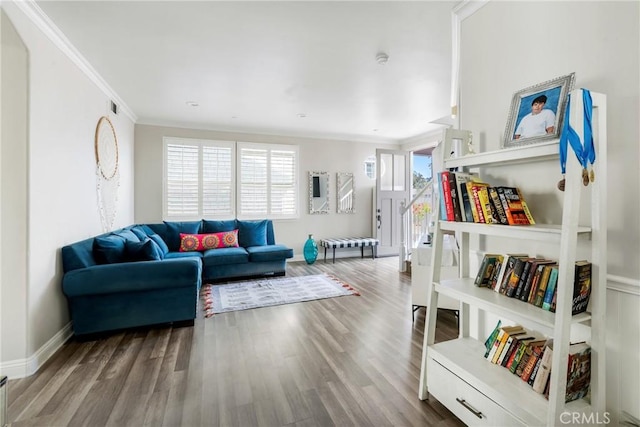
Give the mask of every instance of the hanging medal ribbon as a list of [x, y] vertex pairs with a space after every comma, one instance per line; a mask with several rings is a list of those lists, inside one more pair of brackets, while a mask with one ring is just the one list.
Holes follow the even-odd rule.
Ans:
[[577, 132], [570, 126], [569, 122], [571, 103], [571, 97], [569, 94], [568, 98], [564, 122], [559, 143], [559, 149], [561, 169], [563, 175], [563, 179], [559, 182], [558, 188], [564, 192], [564, 175], [566, 171], [567, 151], [567, 146], [570, 145], [580, 163], [583, 167], [582, 177], [584, 186], [588, 185], [589, 181], [594, 181], [595, 177], [592, 166], [590, 175], [587, 171], [589, 163], [593, 165], [596, 157], [592, 132], [592, 113], [593, 107], [590, 92], [586, 89], [581, 89], [583, 97], [584, 133], [584, 145], [583, 145]]

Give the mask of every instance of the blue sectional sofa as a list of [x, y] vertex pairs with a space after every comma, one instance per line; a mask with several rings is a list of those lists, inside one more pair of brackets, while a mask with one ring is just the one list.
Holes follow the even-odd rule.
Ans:
[[68, 245], [62, 248], [63, 271], [62, 288], [69, 305], [74, 333], [78, 336], [133, 327], [172, 322], [193, 322], [196, 316], [199, 290], [202, 283], [260, 275], [284, 275], [286, 271], [286, 259], [294, 257], [292, 249], [276, 243], [271, 220], [245, 221], [235, 220], [211, 221], [167, 222], [155, 224], [138, 224]]

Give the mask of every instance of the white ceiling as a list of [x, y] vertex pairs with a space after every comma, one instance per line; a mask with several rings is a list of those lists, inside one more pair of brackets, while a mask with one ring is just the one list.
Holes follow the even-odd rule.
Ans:
[[[138, 118], [138, 123], [230, 131], [374, 141], [400, 141], [426, 133], [441, 127], [430, 122], [448, 115], [451, 83], [451, 10], [456, 3], [448, 1], [372, 1], [277, 2], [163, 1], [38, 1], [38, 5], [134, 113]], [[381, 51], [389, 55], [388, 64], [379, 66], [375, 57]], [[198, 107], [187, 106], [190, 101], [198, 103]]]

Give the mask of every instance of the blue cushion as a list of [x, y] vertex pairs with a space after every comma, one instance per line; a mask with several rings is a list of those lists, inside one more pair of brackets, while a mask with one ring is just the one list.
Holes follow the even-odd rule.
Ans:
[[232, 231], [237, 229], [237, 224], [235, 219], [231, 220], [218, 221], [210, 220], [202, 220], [203, 228], [203, 233], [212, 233]]
[[238, 264], [249, 263], [249, 256], [246, 250], [241, 247], [231, 247], [225, 248], [210, 249], [204, 252], [203, 265], [208, 266]]
[[115, 235], [123, 237], [126, 240], [130, 240], [136, 242], [140, 242], [141, 240], [138, 236], [128, 229], [123, 229], [112, 233]]
[[154, 233], [148, 235], [148, 236], [152, 241], [156, 243], [162, 253], [163, 257], [169, 252], [169, 249], [167, 245], [164, 241], [158, 234]]
[[142, 243], [148, 236], [145, 230], [140, 226], [135, 226], [130, 229], [133, 234], [135, 234]]
[[263, 246], [267, 244], [267, 232], [266, 234], [268, 220], [256, 221], [244, 221], [238, 220], [237, 223], [239, 232], [238, 233], [239, 245], [244, 248], [252, 246]]
[[194, 251], [190, 251], [192, 252], [170, 252], [165, 255], [165, 259], [184, 258], [202, 258], [202, 252]]
[[166, 242], [170, 252], [179, 251], [180, 245], [180, 233], [193, 234], [198, 234], [201, 226], [201, 221], [172, 222], [164, 221], [167, 228]]
[[247, 252], [249, 253], [249, 260], [252, 262], [264, 262], [279, 261], [293, 257], [293, 250], [283, 245], [278, 244], [274, 245], [258, 246], [247, 248]]
[[159, 247], [162, 253], [163, 257], [169, 252], [168, 246], [167, 245], [160, 235], [159, 235], [149, 227], [146, 225], [137, 225], [130, 229], [135, 234], [140, 238], [140, 241], [143, 241], [149, 238], [155, 242]]
[[93, 252], [95, 260], [99, 264], [108, 264], [121, 262], [124, 258], [125, 246], [125, 240], [123, 237], [112, 234], [110, 235], [95, 238], [93, 244]]
[[148, 238], [143, 242], [134, 242], [128, 239], [125, 244], [126, 261], [144, 261], [159, 260], [163, 259], [163, 255], [157, 244], [152, 240]]

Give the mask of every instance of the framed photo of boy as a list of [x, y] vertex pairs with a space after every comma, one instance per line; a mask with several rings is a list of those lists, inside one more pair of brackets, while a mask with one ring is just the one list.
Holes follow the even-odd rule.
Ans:
[[553, 79], [524, 89], [515, 93], [512, 100], [510, 112], [506, 127], [503, 148], [507, 148], [543, 142], [559, 138], [564, 118], [568, 93], [573, 89], [575, 73]]

